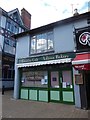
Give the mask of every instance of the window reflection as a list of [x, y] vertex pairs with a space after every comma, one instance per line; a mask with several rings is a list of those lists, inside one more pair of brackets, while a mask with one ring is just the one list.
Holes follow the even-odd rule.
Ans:
[[45, 33], [36, 35], [36, 36], [31, 37], [31, 54], [38, 53], [47, 52], [51, 50], [53, 50], [53, 32], [52, 31]]
[[46, 51], [47, 49], [47, 42], [46, 38], [47, 40], [47, 35], [45, 34], [40, 34], [42, 35], [38, 35], [37, 38], [37, 53]]
[[53, 49], [53, 34], [54, 33], [50, 32], [48, 34], [48, 49]]
[[33, 53], [34, 54], [36, 49], [35, 48], [36, 40], [33, 38], [31, 41], [31, 53]]

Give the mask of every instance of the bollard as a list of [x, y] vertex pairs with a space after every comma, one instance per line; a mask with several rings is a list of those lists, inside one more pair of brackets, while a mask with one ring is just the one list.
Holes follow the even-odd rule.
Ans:
[[2, 90], [2, 95], [4, 95], [4, 89], [5, 87], [3, 85]]

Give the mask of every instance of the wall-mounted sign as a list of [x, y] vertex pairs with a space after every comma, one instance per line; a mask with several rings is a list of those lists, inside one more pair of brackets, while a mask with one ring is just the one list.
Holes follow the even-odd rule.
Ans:
[[75, 56], [75, 54], [74, 53], [70, 53], [66, 54], [64, 53], [60, 54], [61, 53], [58, 54], [48, 55], [36, 57], [31, 57], [18, 59], [18, 63], [27, 63], [34, 62], [43, 61], [54, 60], [61, 59], [70, 58], [74, 58]]
[[81, 30], [77, 30], [76, 35], [76, 40], [77, 50], [89, 50], [90, 48], [90, 28], [86, 28], [88, 29]]
[[74, 65], [74, 68], [77, 70], [90, 70], [90, 64], [77, 64], [79, 65]]
[[79, 37], [79, 41], [82, 45], [86, 45], [90, 46], [90, 32], [83, 32]]
[[75, 74], [75, 84], [79, 85], [77, 84], [83, 84], [83, 78], [81, 74]]

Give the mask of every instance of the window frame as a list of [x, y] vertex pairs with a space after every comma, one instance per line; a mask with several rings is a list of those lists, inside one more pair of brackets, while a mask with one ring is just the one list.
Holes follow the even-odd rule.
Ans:
[[[30, 55], [39, 54], [50, 52], [54, 51], [54, 34], [53, 30], [50, 30], [48, 31], [36, 34], [34, 34], [31, 36], [30, 37], [30, 49], [29, 52], [30, 50]], [[38, 48], [37, 50], [37, 40], [38, 42], [37, 36], [39, 35], [44, 36], [42, 35], [46, 34], [46, 46], [47, 48], [42, 51], [44, 52], [37, 52]], [[53, 44], [53, 48], [52, 49], [48, 49], [49, 44], [48, 46], [48, 39], [49, 41], [48, 36], [50, 32], [52, 33], [52, 37], [53, 39], [52, 40]], [[33, 41], [34, 39], [31, 38], [35, 37], [35, 43], [34, 42], [35, 46], [35, 49], [32, 49], [32, 45], [31, 47], [32, 43], [32, 39]], [[31, 51], [34, 50], [34, 52]], [[41, 39], [42, 39], [42, 38], [41, 37]]]
[[[16, 51], [16, 46], [15, 46], [16, 45], [16, 42], [14, 40], [10, 40], [11, 39], [5, 38], [5, 40], [4, 40], [4, 52], [14, 55], [15, 55], [15, 51]], [[8, 46], [6, 47], [6, 46]], [[7, 42], [8, 41], [8, 42]], [[7, 49], [6, 49], [7, 48]]]
[[[40, 71], [42, 70], [36, 71], [28, 71], [30, 70], [24, 71], [22, 69], [21, 82], [21, 87], [25, 87], [36, 88], [48, 88], [48, 75], [48, 71], [44, 70], [46, 71]], [[46, 76], [47, 78], [45, 78]], [[37, 74], [38, 73], [40, 74]], [[38, 75], [39, 75], [39, 76], [38, 77]], [[27, 85], [27, 83], [28, 83], [28, 84]]]
[[7, 20], [6, 25], [6, 29], [11, 32], [15, 34], [19, 33], [19, 28], [18, 24], [17, 24], [11, 20]]

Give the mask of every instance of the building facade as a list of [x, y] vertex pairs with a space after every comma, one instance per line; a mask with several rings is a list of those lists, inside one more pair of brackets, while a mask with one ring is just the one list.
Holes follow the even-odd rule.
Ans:
[[[76, 31], [79, 29], [87, 27], [88, 29], [88, 15], [90, 15], [90, 13], [88, 12], [76, 16], [72, 16], [72, 17], [43, 26], [40, 27], [17, 35], [15, 37], [17, 41], [16, 53], [15, 64], [15, 75], [14, 94], [14, 98], [16, 99], [21, 98], [19, 99], [24, 99], [37, 101], [52, 102], [64, 103], [71, 104], [75, 104], [75, 106], [80, 108], [82, 107], [81, 98], [80, 88], [80, 84], [76, 84], [76, 79], [79, 74], [79, 70], [75, 68], [74, 64], [71, 62], [74, 62], [76, 55], [79, 51], [78, 50], [76, 39]], [[23, 48], [22, 50], [19, 48]], [[86, 52], [88, 52], [87, 49]]]
[[72, 64], [74, 68], [75, 69], [79, 71], [79, 74], [75, 74], [76, 81], [74, 82], [79, 85], [80, 94], [81, 102], [81, 108], [86, 109], [90, 108], [90, 28], [88, 24], [88, 27], [80, 28], [81, 29], [76, 29], [76, 43], [77, 47], [76, 45], [77, 51], [76, 56], [72, 62]]
[[[17, 8], [11, 11], [7, 12], [1, 8], [0, 9], [0, 39], [1, 55], [1, 62], [2, 62], [1, 66], [2, 72], [0, 73], [2, 73], [0, 77], [0, 88], [2, 88], [2, 86], [7, 89], [12, 89], [14, 86], [14, 68], [15, 56], [16, 46], [16, 42], [14, 38], [13, 39], [12, 35], [20, 33], [25, 31], [29, 29], [30, 29], [30, 25], [26, 26], [28, 25], [24, 22], [23, 17], [25, 18], [27, 17], [29, 21], [28, 21], [29, 23], [30, 24], [31, 16], [27, 11], [23, 8], [21, 12], [22, 13], [22, 17], [20, 14], [18, 9]], [[29, 14], [28, 15], [28, 18], [27, 15], [25, 13]], [[2, 85], [1, 83], [2, 81]]]

